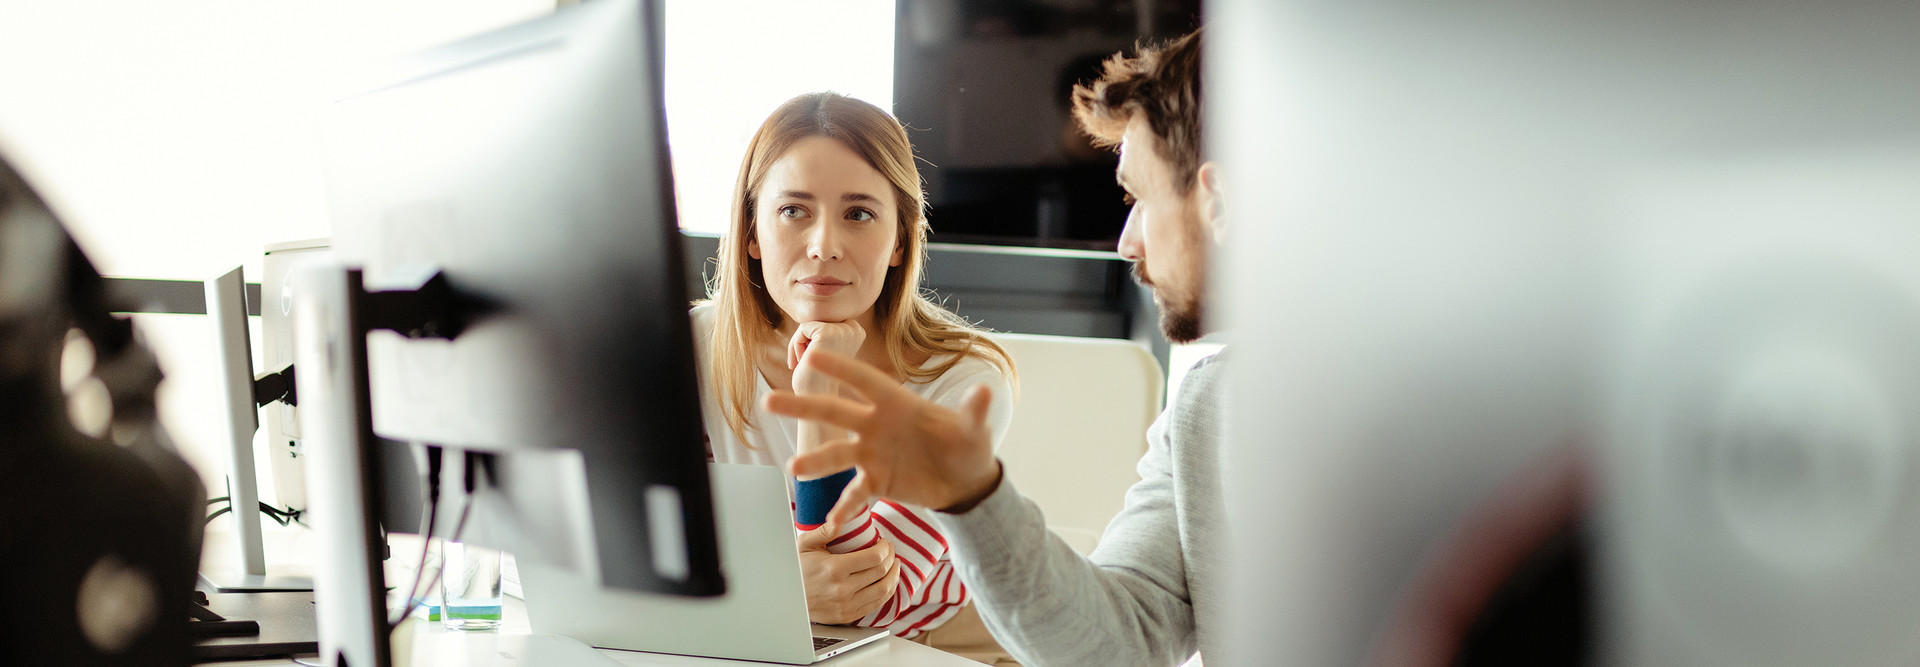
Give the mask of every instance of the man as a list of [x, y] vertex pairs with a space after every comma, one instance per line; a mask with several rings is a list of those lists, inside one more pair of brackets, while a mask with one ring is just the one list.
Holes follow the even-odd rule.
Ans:
[[[776, 393], [766, 403], [771, 411], [845, 428], [857, 436], [793, 458], [789, 468], [800, 479], [856, 468], [829, 521], [841, 521], [875, 496], [938, 509], [936, 516], [988, 628], [1025, 665], [1170, 666], [1221, 647], [1226, 587], [1226, 525], [1219, 458], [1226, 387], [1220, 354], [1201, 362], [1186, 374], [1181, 394], [1148, 431], [1149, 450], [1138, 466], [1142, 476], [1092, 555], [1083, 558], [1046, 529], [1043, 515], [1002, 475], [984, 419], [992, 396], [978, 387], [958, 412], [922, 400], [879, 372], [857, 361], [824, 353], [807, 356], [801, 372], [823, 372], [857, 391], [865, 401]], [[1118, 248], [1160, 305], [1162, 330], [1175, 343], [1196, 340], [1204, 331], [1206, 265], [1223, 218], [1221, 168], [1201, 159], [1201, 35], [1196, 33], [1108, 62], [1101, 80], [1074, 89], [1075, 116], [1099, 144], [1119, 146], [1117, 177], [1133, 204]]]

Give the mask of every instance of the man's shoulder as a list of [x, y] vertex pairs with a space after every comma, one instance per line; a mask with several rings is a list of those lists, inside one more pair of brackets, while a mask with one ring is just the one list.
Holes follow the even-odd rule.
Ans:
[[1225, 362], [1228, 357], [1231, 348], [1223, 347], [1221, 349], [1198, 360], [1189, 368], [1189, 373], [1196, 372], [1204, 368], [1219, 369]]
[[1184, 386], [1188, 383], [1196, 383], [1196, 387], [1205, 387], [1211, 390], [1217, 390], [1223, 387], [1222, 379], [1226, 371], [1230, 352], [1228, 348], [1223, 348], [1218, 351], [1200, 359], [1188, 369], [1182, 381]]
[[1195, 419], [1210, 421], [1217, 417], [1226, 402], [1225, 394], [1229, 386], [1226, 376], [1230, 358], [1228, 349], [1223, 349], [1194, 363], [1181, 378], [1177, 396], [1172, 397], [1166, 409], [1168, 416], [1178, 417], [1183, 421]]

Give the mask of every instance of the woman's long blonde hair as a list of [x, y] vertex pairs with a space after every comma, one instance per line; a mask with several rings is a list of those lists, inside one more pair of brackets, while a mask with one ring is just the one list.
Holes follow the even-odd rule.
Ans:
[[[823, 136], [838, 140], [863, 158], [892, 185], [897, 203], [897, 238], [902, 250], [902, 264], [889, 268], [875, 307], [875, 333], [884, 343], [894, 373], [919, 383], [938, 377], [970, 355], [993, 363], [1012, 378], [1014, 371], [1010, 355], [978, 329], [928, 299], [920, 290], [928, 233], [922, 184], [905, 130], [893, 117], [871, 104], [831, 91], [796, 96], [774, 111], [752, 138], [737, 177], [729, 234], [720, 243], [717, 271], [704, 303], [713, 305], [716, 316], [708, 368], [725, 420], [736, 438], [752, 447], [745, 433], [756, 428], [746, 419], [755, 384], [754, 352], [780, 326], [783, 316], [764, 285], [761, 262], [748, 254], [748, 243], [754, 239], [758, 191], [769, 169], [795, 144], [808, 137]], [[908, 360], [952, 355], [931, 368], [920, 368]]]

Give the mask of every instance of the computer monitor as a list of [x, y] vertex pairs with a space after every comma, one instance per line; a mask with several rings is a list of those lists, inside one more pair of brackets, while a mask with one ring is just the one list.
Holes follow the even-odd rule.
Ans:
[[[368, 622], [382, 613], [372, 512], [382, 501], [372, 441], [392, 439], [487, 453], [492, 464], [464, 538], [587, 573], [609, 587], [683, 595], [718, 595], [725, 589], [719, 565], [665, 129], [657, 4], [618, 0], [573, 6], [543, 18], [420, 54], [362, 79], [326, 112], [327, 175], [335, 266], [308, 270], [295, 297], [301, 412], [313, 523], [328, 545], [316, 573], [323, 657], [361, 665], [386, 663], [385, 625]], [[435, 271], [473, 316], [468, 327], [438, 331], [450, 340], [408, 338], [372, 327], [409, 315], [382, 307], [379, 291], [418, 287]], [[394, 328], [430, 335], [434, 327], [418, 321]]]
[[[229, 457], [227, 493], [241, 558], [239, 571], [203, 570], [201, 580], [218, 592], [311, 591], [311, 577], [283, 572], [269, 572], [259, 511], [255, 510], [263, 504], [257, 483], [254, 444], [259, 408], [290, 404], [290, 364], [256, 378], [248, 323], [249, 309], [243, 268], [237, 267], [205, 283], [206, 310], [212, 327], [215, 347], [220, 363], [220, 398], [226, 414]], [[291, 466], [285, 463], [271, 463], [275, 472]], [[280, 490], [279, 497], [287, 498], [287, 490]]]
[[[261, 354], [266, 370], [275, 371], [292, 366], [295, 351], [292, 315], [293, 297], [300, 287], [292, 275], [302, 268], [331, 258], [329, 240], [322, 238], [268, 244], [264, 249], [262, 263], [260, 317], [262, 338], [260, 342]], [[288, 511], [303, 511], [307, 505], [298, 407], [295, 401], [277, 401], [266, 408], [265, 439], [276, 503]]]
[[[1920, 659], [1920, 503], [1920, 423], [1920, 263], [1920, 91], [1904, 81], [1920, 60], [1920, 5], [1858, 1], [1754, 4], [1707, 2], [1424, 5], [1223, 0], [1209, 3], [1208, 138], [1234, 197], [1219, 309], [1235, 339], [1231, 482], [1251, 520], [1238, 524], [1234, 604], [1222, 633], [1241, 659], [1308, 664], [1477, 664], [1460, 650], [1380, 655], [1388, 649], [1466, 649], [1498, 592], [1483, 584], [1524, 577], [1526, 539], [1542, 536], [1553, 504], [1588, 490], [1592, 573], [1586, 662], [1637, 665], [1912, 664]], [[1502, 514], [1522, 520], [1476, 545], [1482, 559], [1447, 562], [1465, 527]], [[1568, 478], [1528, 475], [1569, 443], [1586, 452], [1588, 472]], [[1452, 596], [1449, 613], [1406, 615], [1423, 581]], [[1569, 664], [1574, 656], [1511, 664]]]

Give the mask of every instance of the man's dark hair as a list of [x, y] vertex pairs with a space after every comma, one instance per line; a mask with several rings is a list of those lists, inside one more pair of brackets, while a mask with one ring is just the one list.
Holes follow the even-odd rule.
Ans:
[[1201, 100], [1201, 30], [1196, 31], [1159, 45], [1140, 45], [1132, 58], [1119, 53], [1106, 60], [1102, 77], [1095, 81], [1075, 87], [1072, 95], [1074, 116], [1098, 146], [1113, 146], [1120, 143], [1130, 118], [1141, 113], [1160, 143], [1158, 151], [1170, 161], [1177, 190], [1186, 193], [1193, 187], [1201, 160], [1202, 119]]

